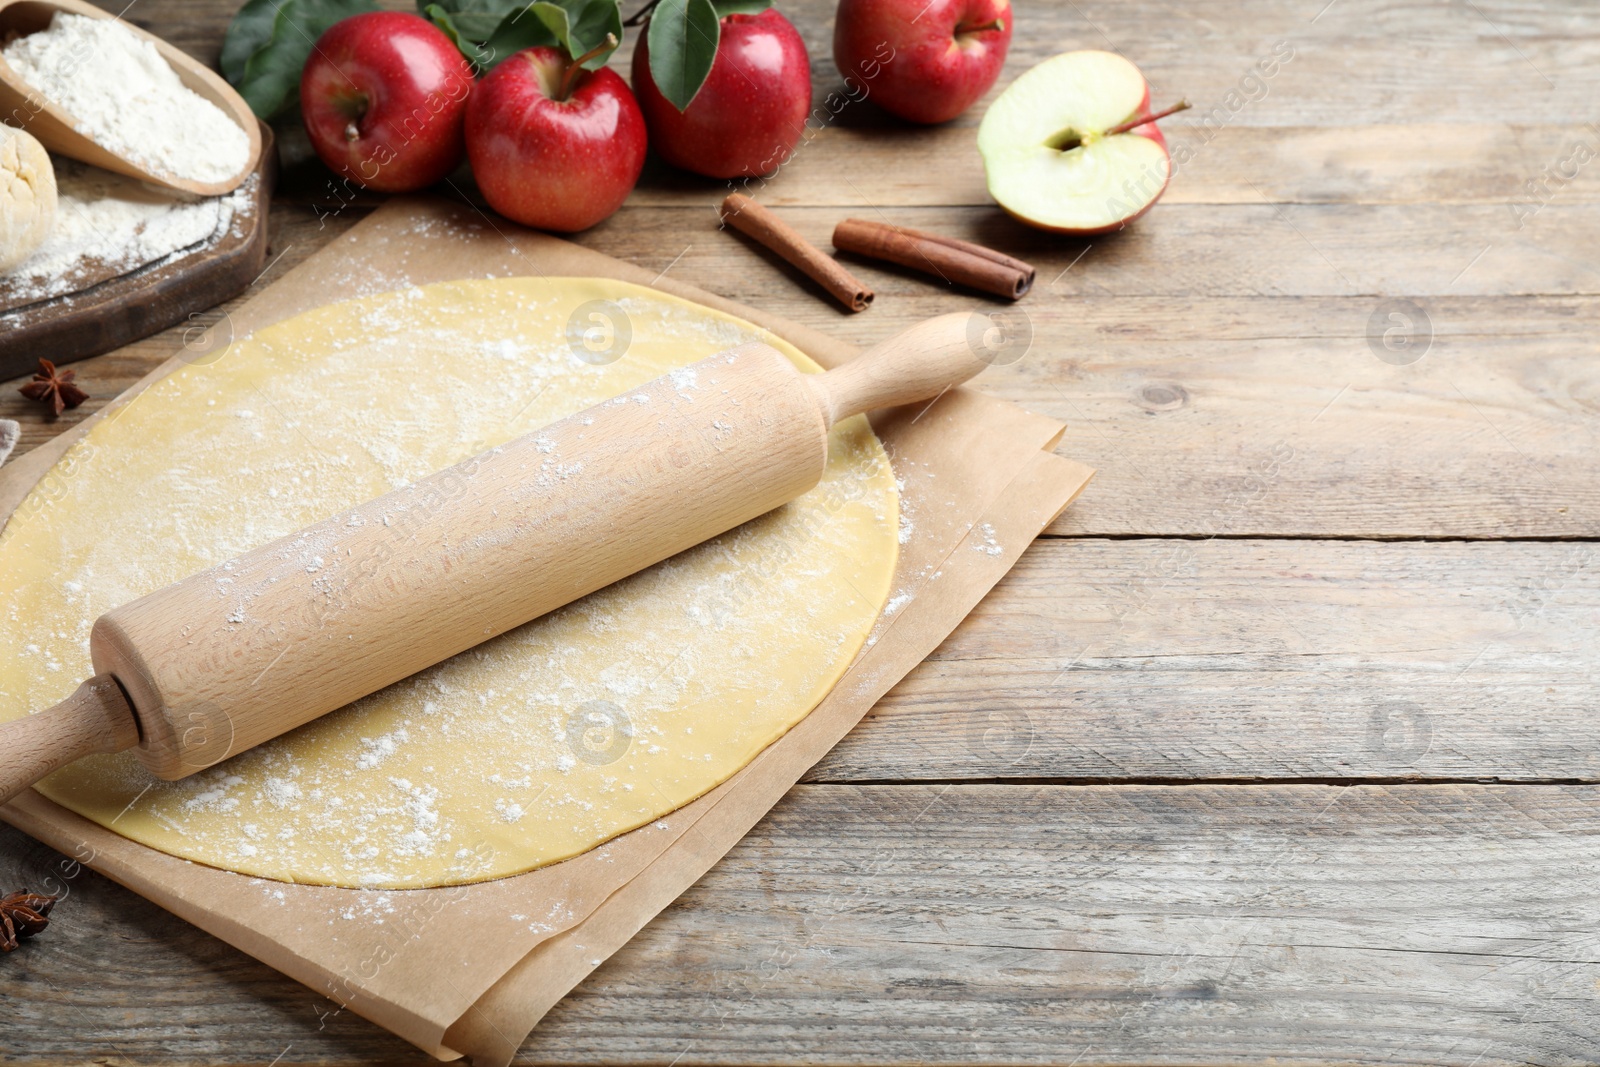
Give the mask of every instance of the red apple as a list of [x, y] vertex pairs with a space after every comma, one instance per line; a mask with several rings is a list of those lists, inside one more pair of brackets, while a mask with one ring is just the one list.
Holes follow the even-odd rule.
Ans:
[[650, 74], [647, 41], [641, 34], [632, 61], [632, 79], [656, 152], [669, 164], [714, 178], [755, 177], [773, 172], [789, 158], [802, 135], [811, 105], [810, 66], [804, 43], [791, 23], [774, 8], [755, 14], [730, 14], [721, 19], [717, 52], [707, 79], [682, 113], [659, 90]]
[[967, 110], [993, 85], [1004, 63], [1014, 27], [1009, 0], [839, 0], [834, 37], [834, 56], [837, 67], [851, 87], [862, 86], [870, 99], [897, 116], [919, 123], [943, 123]]
[[1136, 66], [1120, 55], [1085, 49], [1048, 58], [1016, 79], [989, 108], [979, 128], [978, 143], [991, 195], [1011, 216], [1043, 230], [1080, 236], [1099, 234], [1122, 228], [1152, 207], [1166, 187], [1172, 168], [1165, 141], [1154, 120], [1187, 107], [1187, 102], [1151, 116], [1149, 85]]
[[586, 229], [616, 212], [633, 188], [643, 167], [647, 140], [645, 122], [635, 98], [622, 78], [608, 67], [588, 72], [558, 48], [534, 47], [509, 56], [481, 81], [469, 100], [466, 119], [466, 147], [479, 188], [492, 207], [509, 218], [529, 226], [565, 232]]
[[318, 155], [333, 170], [379, 192], [399, 192], [420, 189], [441, 180], [459, 164], [463, 155], [463, 118], [474, 81], [472, 69], [444, 32], [416, 14], [383, 11], [359, 14], [337, 22], [320, 37], [301, 74], [300, 99], [305, 128]]

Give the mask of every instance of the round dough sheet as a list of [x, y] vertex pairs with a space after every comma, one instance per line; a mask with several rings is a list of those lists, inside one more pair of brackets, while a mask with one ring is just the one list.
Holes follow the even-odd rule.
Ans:
[[[83, 759], [38, 785], [48, 798], [135, 841], [197, 862], [278, 880], [357, 887], [420, 888], [504, 877], [574, 856], [686, 804], [728, 778], [801, 719], [825, 696], [863, 644], [889, 594], [897, 554], [898, 500], [890, 462], [862, 416], [835, 427], [823, 483], [794, 503], [264, 745], [176, 783], [153, 780], [132, 753]], [[117, 605], [733, 345], [758, 339], [778, 347], [806, 371], [818, 369], [803, 354], [751, 324], [649, 289], [609, 280], [520, 278], [442, 283], [325, 306], [261, 330], [204, 365], [184, 366], [148, 388], [115, 417], [97, 423], [38, 484], [0, 536], [0, 719], [51, 706], [92, 673], [87, 641], [94, 618]]]

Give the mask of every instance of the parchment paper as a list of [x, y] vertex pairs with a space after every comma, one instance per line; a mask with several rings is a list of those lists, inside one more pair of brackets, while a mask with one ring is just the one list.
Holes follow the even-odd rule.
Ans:
[[[710, 868], [895, 684], [939, 644], [1081, 489], [1093, 471], [1050, 453], [1063, 426], [966, 388], [928, 405], [882, 413], [873, 420], [894, 464], [912, 529], [897, 566], [895, 593], [912, 595], [897, 612], [880, 620], [868, 645], [819, 708], [734, 777], [676, 813], [566, 862], [498, 881], [437, 889], [384, 892], [280, 883], [205, 867], [135, 844], [28, 791], [0, 810], [3, 819], [444, 1060], [468, 1054], [477, 1065], [504, 1065], [548, 1009]], [[220, 327], [239, 337], [307, 309], [353, 296], [468, 276], [609, 276], [660, 289], [747, 319], [796, 345], [827, 368], [849, 360], [857, 348], [558, 239], [493, 222], [466, 205], [408, 197], [395, 199], [237, 310]], [[71, 493], [72, 470], [50, 468], [95, 419], [113, 418], [127, 398], [180, 364], [178, 356], [80, 427], [0, 470], [0, 515], [9, 516], [42, 476], [48, 493]]]

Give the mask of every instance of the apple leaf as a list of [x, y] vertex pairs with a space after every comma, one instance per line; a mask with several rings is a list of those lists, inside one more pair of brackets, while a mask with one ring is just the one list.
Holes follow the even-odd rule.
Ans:
[[713, 6], [719, 18], [734, 14], [758, 14], [772, 7], [772, 0], [712, 0]]
[[487, 57], [484, 47], [467, 38], [462, 29], [457, 26], [453, 14], [437, 4], [429, 4], [420, 12], [447, 36], [477, 72], [488, 68]]
[[650, 74], [660, 92], [681, 112], [687, 108], [703, 84], [715, 61], [720, 33], [719, 16], [711, 0], [661, 0], [652, 11], [647, 32]]
[[[489, 40], [508, 18], [521, 13], [527, 4], [513, 0], [420, 0], [418, 5], [422, 14], [443, 28], [448, 23], [447, 33], [457, 39], [458, 47], [461, 38], [479, 46]], [[473, 59], [471, 54], [463, 50], [463, 54]]]
[[[424, 15], [442, 29], [481, 75], [512, 54], [528, 47], [547, 46], [562, 48], [574, 59], [603, 43], [608, 32], [622, 36], [621, 16], [617, 0], [540, 0], [531, 4], [524, 0], [418, 0]], [[604, 65], [610, 54], [609, 50], [585, 62], [585, 67], [595, 69]]]
[[[569, 54], [575, 59], [604, 44], [609, 33], [620, 43], [624, 33], [619, 3], [615, 0], [577, 0], [568, 6], [572, 12], [572, 24]], [[598, 70], [606, 64], [615, 48], [611, 47], [585, 62], [585, 69]]]
[[[619, 6], [615, 0], [538, 0], [529, 9], [547, 28], [571, 58], [576, 59], [604, 45], [608, 34], [620, 41], [622, 34], [622, 24]], [[585, 69], [600, 69], [608, 60], [614, 48], [605, 48], [584, 62]]]
[[227, 27], [220, 59], [221, 71], [260, 119], [271, 120], [297, 104], [300, 75], [316, 40], [335, 23], [350, 16], [380, 9], [373, 0], [247, 0]]
[[521, 50], [537, 46], [555, 46], [560, 43], [546, 24], [532, 13], [531, 7], [521, 7], [505, 16], [490, 36], [481, 45], [483, 59], [474, 61], [481, 72], [491, 69], [504, 59]]
[[490, 16], [482, 12], [451, 12], [439, 3], [432, 3], [423, 9], [423, 14], [447, 35], [473, 67], [476, 74], [482, 75], [507, 57], [522, 49], [539, 45], [556, 45], [556, 39], [542, 22], [531, 15], [527, 7], [519, 7], [507, 14], [495, 16], [491, 27]]
[[571, 18], [567, 9], [549, 0], [540, 0], [528, 7], [527, 11], [547, 28], [569, 55], [573, 55], [571, 37]]

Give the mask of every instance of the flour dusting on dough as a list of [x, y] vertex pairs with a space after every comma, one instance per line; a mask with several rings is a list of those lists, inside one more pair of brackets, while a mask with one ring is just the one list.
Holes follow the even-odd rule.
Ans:
[[[889, 595], [901, 525], [892, 470], [863, 418], [835, 427], [824, 482], [798, 501], [256, 749], [182, 781], [153, 783], [131, 755], [89, 758], [44, 782], [45, 793], [81, 814], [166, 852], [263, 877], [381, 889], [469, 882], [519, 872], [585, 851], [619, 833], [657, 820], [723, 781], [809, 712], [860, 648]], [[152, 386], [63, 459], [72, 471], [23, 504], [0, 540], [0, 587], [14, 592], [0, 608], [0, 715], [51, 705], [89, 674], [89, 623], [107, 609], [609, 398], [633, 404], [643, 383], [669, 372], [673, 399], [704, 413], [713, 433], [734, 432], [744, 416], [685, 364], [753, 339], [783, 346], [758, 328], [639, 287], [580, 279], [506, 279], [399, 289], [311, 313], [263, 330], [204, 367], [185, 367]], [[577, 359], [567, 338], [568, 320], [587, 299], [614, 299], [631, 319], [632, 342], [622, 359], [600, 367]], [[335, 540], [303, 536], [285, 544], [286, 559], [321, 584], [344, 565]], [[267, 626], [225, 572], [215, 584], [214, 616], [194, 625]], [[528, 490], [585, 477], [583, 457], [550, 445], [528, 469]], [[385, 518], [395, 553], [407, 550], [403, 511]]]

